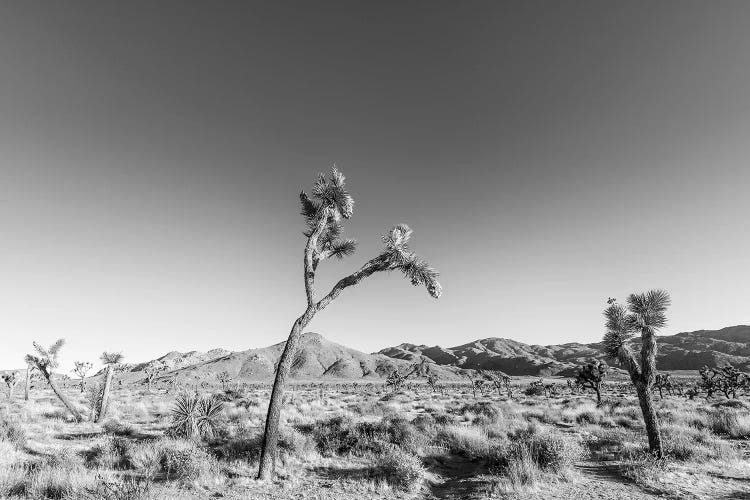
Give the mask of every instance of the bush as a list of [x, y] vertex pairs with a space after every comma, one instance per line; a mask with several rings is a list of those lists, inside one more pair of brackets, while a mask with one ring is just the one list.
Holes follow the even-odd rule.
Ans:
[[427, 475], [426, 470], [419, 457], [411, 453], [399, 449], [395, 447], [389, 447], [387, 451], [381, 456], [378, 462], [378, 470], [384, 477], [385, 481], [389, 483], [394, 489], [406, 492], [416, 492], [420, 490], [425, 482]]
[[498, 408], [489, 402], [475, 402], [473, 403], [465, 404], [459, 411], [460, 414], [473, 414], [484, 418], [482, 420], [488, 423], [493, 423], [502, 417], [502, 414]]
[[195, 393], [184, 393], [177, 396], [172, 413], [172, 422], [169, 432], [169, 436], [193, 439], [213, 438], [224, 404], [220, 398], [214, 395], [208, 396], [200, 396]]
[[132, 446], [131, 442], [124, 438], [111, 436], [107, 436], [89, 450], [82, 453], [87, 466], [92, 468], [115, 469], [129, 469], [133, 467], [131, 452], [132, 452]]
[[750, 414], [726, 408], [720, 408], [712, 409], [707, 415], [706, 422], [711, 431], [715, 434], [724, 435], [734, 438], [739, 438], [750, 437]]
[[204, 473], [208, 472], [217, 468], [216, 460], [211, 457], [203, 450], [197, 447], [193, 442], [165, 439], [159, 442], [158, 448], [159, 463], [161, 471], [169, 478], [174, 478], [186, 481], [192, 481], [197, 479]]
[[25, 428], [18, 422], [12, 421], [0, 421], [0, 441], [6, 441], [12, 444], [18, 448], [25, 446], [27, 439]]
[[102, 428], [105, 433], [112, 434], [118, 436], [133, 436], [136, 432], [135, 427], [128, 423], [123, 423], [113, 419], [110, 419], [102, 424]]
[[327, 420], [321, 421], [317, 421], [313, 424], [312, 435], [318, 449], [322, 455], [327, 456], [347, 454], [357, 447], [358, 443], [358, 436], [355, 427], [354, 421], [348, 417], [338, 416]]
[[558, 472], [574, 465], [574, 463], [582, 458], [584, 454], [583, 448], [579, 442], [573, 438], [551, 433], [542, 433], [532, 436], [527, 443], [532, 458], [542, 470], [549, 470]]

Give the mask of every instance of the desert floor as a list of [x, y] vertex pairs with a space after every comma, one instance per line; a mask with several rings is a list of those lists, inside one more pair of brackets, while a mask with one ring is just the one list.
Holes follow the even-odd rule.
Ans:
[[[261, 432], [270, 388], [233, 384], [228, 391], [206, 386], [198, 392], [222, 394], [223, 406], [204, 439], [188, 439], [172, 434], [173, 409], [180, 392], [160, 385], [152, 395], [140, 387], [116, 387], [105, 423], [74, 423], [49, 389], [34, 389], [28, 402], [19, 395], [0, 403], [0, 498], [126, 499], [209, 498], [349, 499], [492, 498], [546, 499], [750, 498], [750, 413], [746, 395], [737, 400], [692, 400], [677, 396], [656, 397], [667, 458], [660, 461], [650, 457], [638, 401], [625, 382], [608, 387], [598, 408], [592, 393], [574, 393], [560, 379], [556, 396], [526, 395], [529, 380], [517, 380], [510, 399], [506, 393], [473, 394], [468, 384], [449, 387], [443, 394], [416, 383], [395, 393], [380, 384], [297, 384], [287, 393], [276, 478], [267, 484], [256, 480]], [[71, 383], [64, 389], [86, 413], [87, 398]]]

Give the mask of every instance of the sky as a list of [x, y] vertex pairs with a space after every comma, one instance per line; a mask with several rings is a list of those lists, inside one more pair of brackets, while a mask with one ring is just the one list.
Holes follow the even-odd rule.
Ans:
[[750, 165], [750, 3], [729, 1], [277, 2], [6, 2], [0, 8], [0, 367], [20, 368], [33, 340], [47, 345], [64, 336], [63, 370], [75, 360], [96, 361], [102, 351], [123, 351], [126, 361], [141, 362], [174, 350], [249, 349], [283, 341], [305, 306], [302, 266], [304, 239], [297, 195], [336, 162], [357, 202], [345, 234], [360, 241], [356, 255], [320, 266], [317, 281], [321, 293], [380, 251], [380, 236], [398, 222], [413, 227], [412, 247], [440, 271], [444, 295], [437, 301], [395, 273], [380, 273], [347, 290], [307, 327], [338, 343], [368, 352], [404, 342], [452, 347], [492, 335], [534, 344], [599, 341], [607, 298], [658, 287], [670, 291], [673, 301], [665, 334], [748, 323], [750, 296]]

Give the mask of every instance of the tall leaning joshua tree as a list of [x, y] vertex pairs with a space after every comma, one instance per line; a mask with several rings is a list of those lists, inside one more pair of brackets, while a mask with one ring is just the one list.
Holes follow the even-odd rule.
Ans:
[[25, 360], [27, 364], [34, 367], [47, 381], [50, 387], [63, 404], [70, 412], [78, 423], [82, 421], [82, 416], [78, 410], [61, 390], [54, 379], [52, 370], [59, 365], [58, 356], [60, 350], [65, 343], [64, 339], [58, 339], [50, 348], [46, 349], [36, 342], [33, 343], [35, 350], [37, 351], [35, 355], [30, 354], [26, 355]]
[[[656, 332], [667, 324], [666, 310], [672, 302], [669, 295], [665, 290], [652, 290], [646, 293], [632, 294], [627, 298], [627, 307], [617, 303], [614, 299], [608, 300], [609, 305], [604, 312], [606, 320], [606, 332], [604, 336], [604, 347], [607, 355], [627, 368], [637, 393], [642, 411], [648, 436], [650, 452], [658, 458], [663, 458], [663, 451], [659, 423], [651, 391], [656, 378], [656, 355], [657, 351]], [[639, 331], [641, 337], [640, 360], [629, 346], [628, 341]]]
[[339, 280], [324, 297], [317, 299], [314, 284], [317, 267], [323, 261], [334, 257], [341, 258], [353, 254], [356, 247], [356, 240], [342, 239], [342, 220], [352, 217], [354, 201], [345, 188], [345, 178], [334, 166], [328, 179], [321, 173], [315, 182], [310, 197], [303, 191], [300, 195], [303, 216], [308, 227], [304, 234], [307, 239], [304, 252], [304, 280], [307, 302], [306, 310], [294, 323], [279, 361], [269, 405], [259, 467], [259, 479], [269, 479], [273, 474], [277, 449], [279, 423], [284, 387], [294, 359], [302, 332], [315, 315], [327, 306], [346, 288], [356, 285], [376, 272], [399, 270], [416, 286], [424, 285], [434, 298], [439, 298], [442, 289], [438, 281], [438, 272], [409, 249], [407, 243], [413, 231], [406, 225], [400, 223], [383, 236], [385, 247], [377, 256], [368, 261], [357, 271]]

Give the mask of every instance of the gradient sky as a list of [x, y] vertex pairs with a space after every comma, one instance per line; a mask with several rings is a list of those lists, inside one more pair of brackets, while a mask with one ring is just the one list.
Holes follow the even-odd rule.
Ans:
[[48, 343], [65, 336], [64, 369], [75, 360], [95, 360], [103, 350], [123, 351], [128, 362], [144, 361], [174, 350], [259, 347], [282, 341], [305, 305], [298, 193], [335, 162], [346, 175], [357, 205], [346, 234], [361, 242], [356, 256], [318, 269], [321, 292], [380, 251], [380, 235], [398, 222], [414, 228], [413, 247], [441, 271], [445, 295], [437, 301], [396, 274], [375, 276], [343, 294], [307, 328], [359, 350], [373, 351], [406, 341], [451, 346], [494, 335], [537, 344], [600, 340], [606, 299], [658, 286], [669, 290], [674, 300], [667, 333], [747, 323], [750, 300], [750, 165], [750, 2], [721, 2], [544, 2], [102, 2], [4, 2], [0, 12], [0, 368], [20, 367], [33, 339]]

